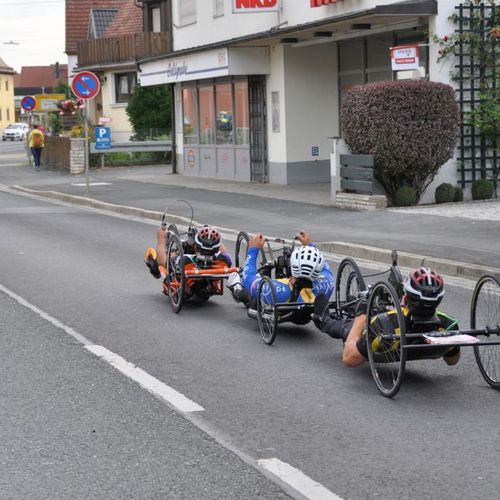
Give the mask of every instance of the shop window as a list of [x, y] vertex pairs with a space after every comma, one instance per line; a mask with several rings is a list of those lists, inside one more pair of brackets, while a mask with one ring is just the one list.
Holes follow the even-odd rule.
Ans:
[[199, 88], [200, 127], [200, 144], [215, 144], [215, 118], [214, 95], [214, 89], [213, 85]]
[[425, 43], [426, 37], [424, 33], [412, 29], [401, 31], [396, 33], [395, 38], [395, 45], [416, 45], [420, 44], [419, 51], [419, 60], [420, 64], [418, 69], [413, 71], [398, 71], [396, 75], [398, 80], [404, 79], [427, 78], [428, 74], [429, 48]]
[[184, 88], [182, 92], [183, 100], [183, 121], [184, 143], [187, 144], [198, 144], [199, 141], [198, 136], [198, 112], [197, 89], [193, 87], [194, 88]]
[[224, 16], [224, 0], [213, 0], [214, 6], [213, 4], [214, 9], [214, 13], [213, 16], [215, 17], [219, 17]]
[[232, 83], [216, 84], [216, 143], [220, 145], [222, 144], [226, 145], [233, 144], [233, 117], [232, 94]]
[[235, 114], [235, 144], [241, 146], [248, 146], [250, 141], [249, 124], [249, 106], [248, 85], [248, 81], [235, 81], [234, 86]]
[[137, 81], [137, 76], [135, 72], [131, 72], [127, 73], [115, 74], [115, 103], [127, 103], [132, 95]]
[[178, 0], [178, 23], [179, 27], [180, 27], [195, 23], [197, 22], [197, 15], [196, 0]]

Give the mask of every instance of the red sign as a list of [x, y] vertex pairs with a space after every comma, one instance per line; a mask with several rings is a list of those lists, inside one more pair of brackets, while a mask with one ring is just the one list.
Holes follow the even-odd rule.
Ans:
[[404, 70], [413, 70], [418, 69], [419, 65], [419, 45], [402, 45], [404, 46], [391, 47], [391, 55], [392, 69], [393, 71]]
[[22, 98], [21, 103], [21, 107], [26, 111], [32, 111], [36, 106], [36, 101], [34, 97], [32, 96], [26, 96]]
[[82, 99], [92, 99], [99, 93], [100, 89], [100, 81], [98, 77], [93, 73], [88, 71], [83, 71], [76, 74], [73, 79], [71, 83], [71, 87], [74, 94], [78, 97]]
[[233, 13], [252, 12], [265, 12], [278, 11], [279, 7], [278, 0], [233, 0]]
[[336, 2], [342, 0], [310, 0], [310, 6], [311, 8], [316, 7], [320, 7], [326, 5], [338, 3]]

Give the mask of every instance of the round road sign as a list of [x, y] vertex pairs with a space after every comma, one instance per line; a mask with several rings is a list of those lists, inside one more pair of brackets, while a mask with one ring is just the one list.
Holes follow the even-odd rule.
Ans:
[[100, 81], [98, 77], [93, 73], [88, 71], [83, 71], [76, 74], [72, 81], [71, 86], [73, 91], [76, 96], [82, 99], [92, 99], [99, 93], [100, 89]]
[[26, 111], [31, 111], [35, 109], [36, 105], [36, 101], [34, 97], [32, 96], [26, 96], [22, 98], [21, 103], [21, 107]]

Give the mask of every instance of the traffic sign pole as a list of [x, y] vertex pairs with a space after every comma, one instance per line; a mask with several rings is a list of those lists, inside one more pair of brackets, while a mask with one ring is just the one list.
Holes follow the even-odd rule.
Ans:
[[87, 71], [82, 71], [75, 75], [71, 83], [71, 87], [74, 94], [79, 98], [85, 100], [85, 105], [83, 109], [84, 123], [85, 156], [86, 188], [86, 194], [89, 195], [90, 188], [89, 183], [89, 153], [88, 130], [88, 116], [87, 101], [95, 97], [100, 92], [100, 80], [98, 76], [91, 72]]
[[84, 130], [85, 152], [85, 164], [86, 186], [86, 194], [88, 198], [90, 192], [89, 179], [89, 154], [88, 131], [87, 108], [87, 103], [85, 103], [85, 107], [83, 108], [84, 124]]

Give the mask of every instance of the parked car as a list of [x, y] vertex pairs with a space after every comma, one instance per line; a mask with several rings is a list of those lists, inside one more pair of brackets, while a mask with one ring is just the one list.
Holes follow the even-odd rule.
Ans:
[[13, 140], [11, 141], [17, 140], [21, 141], [26, 138], [29, 132], [29, 128], [27, 124], [23, 123], [13, 123], [8, 126], [2, 133], [2, 140], [4, 141], [9, 140]]

